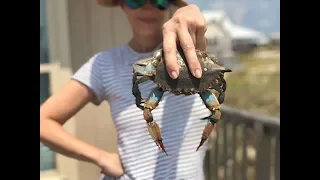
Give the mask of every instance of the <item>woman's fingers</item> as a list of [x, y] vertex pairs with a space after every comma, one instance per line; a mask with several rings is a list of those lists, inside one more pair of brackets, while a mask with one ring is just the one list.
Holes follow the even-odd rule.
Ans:
[[168, 72], [170, 77], [173, 79], [175, 79], [178, 77], [179, 73], [179, 67], [176, 61], [176, 53], [177, 49], [176, 44], [177, 40], [176, 29], [173, 27], [175, 26], [169, 23], [171, 22], [167, 22], [163, 27], [163, 48], [166, 66]]
[[164, 40], [163, 47], [167, 70], [172, 79], [176, 79], [179, 75], [179, 67], [176, 61], [177, 46], [176, 43], [178, 42], [182, 49], [186, 57], [190, 70], [195, 77], [199, 78], [202, 76], [202, 72], [200, 64], [197, 59], [195, 49], [198, 49], [204, 51], [206, 50], [206, 40], [205, 36], [206, 28], [206, 21], [201, 13], [199, 8], [195, 5], [189, 5], [184, 7], [177, 10], [169, 21], [164, 24], [163, 29], [163, 36]]
[[191, 27], [190, 33], [188, 27], [187, 20], [182, 16], [180, 16], [179, 21], [180, 29], [179, 27], [178, 36], [180, 44], [180, 45], [185, 55], [191, 72], [195, 77], [200, 78], [201, 76], [201, 67], [197, 59], [197, 56], [195, 52], [195, 43], [196, 39], [192, 39], [192, 36], [196, 37], [195, 32], [194, 32]]

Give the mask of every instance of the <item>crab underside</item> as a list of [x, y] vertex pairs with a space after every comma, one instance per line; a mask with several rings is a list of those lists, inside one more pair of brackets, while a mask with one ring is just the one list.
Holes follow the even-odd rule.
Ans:
[[[179, 77], [176, 79], [171, 79], [166, 69], [164, 56], [163, 55], [162, 49], [157, 50], [151, 58], [140, 60], [133, 65], [133, 82], [132, 93], [136, 98], [136, 103], [137, 107], [143, 110], [143, 116], [146, 121], [149, 132], [157, 146], [163, 150], [168, 155], [162, 141], [161, 131], [158, 125], [154, 120], [151, 111], [157, 107], [165, 91], [178, 95], [182, 95], [186, 96], [190, 95], [199, 94], [207, 108], [211, 111], [211, 115], [201, 119], [203, 120], [207, 119], [208, 123], [204, 128], [202, 137], [196, 151], [200, 148], [207, 139], [214, 128], [216, 123], [220, 120], [221, 115], [220, 106], [223, 102], [226, 89], [226, 82], [224, 78], [224, 72], [231, 72], [231, 70], [223, 66], [219, 65], [216, 58], [210, 56], [205, 52], [198, 50], [196, 52], [199, 61], [203, 72], [201, 78], [195, 78], [189, 70], [186, 59], [180, 46], [177, 49], [177, 62], [180, 67]], [[142, 100], [140, 91], [138, 85], [149, 80], [154, 81], [159, 87], [152, 89], [144, 103]]]

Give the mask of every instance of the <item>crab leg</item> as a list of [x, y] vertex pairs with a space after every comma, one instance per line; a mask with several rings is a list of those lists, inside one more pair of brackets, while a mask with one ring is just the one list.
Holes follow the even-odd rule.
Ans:
[[227, 89], [226, 85], [227, 87], [227, 84], [225, 80], [226, 79], [221, 78], [222, 84], [223, 82], [222, 86], [222, 90], [219, 95], [218, 99], [220, 104], [222, 104], [224, 102], [226, 87]]
[[217, 99], [216, 95], [221, 94], [215, 90], [209, 90], [199, 94], [208, 109], [211, 111], [211, 115], [202, 119], [208, 119], [208, 123], [205, 127], [203, 131], [202, 137], [199, 145], [196, 151], [200, 150], [199, 149], [208, 138], [210, 134], [214, 128], [216, 123], [220, 120], [221, 115], [220, 108], [220, 104], [218, 98]]
[[133, 75], [132, 83], [135, 84], [138, 79], [137, 77], [139, 77], [137, 76], [141, 74], [137, 72], [134, 72]]
[[152, 137], [157, 146], [160, 148], [168, 155], [162, 142], [162, 138], [161, 131], [158, 124], [155, 122], [154, 121], [151, 111], [157, 107], [162, 97], [164, 92], [163, 90], [159, 88], [154, 88], [150, 93], [144, 104], [144, 108], [143, 112], [144, 118], [145, 119], [147, 123], [147, 127], [149, 131], [149, 133]]
[[141, 105], [141, 99], [142, 101], [141, 94], [141, 93], [138, 87], [139, 84], [147, 81], [152, 79], [152, 77], [150, 76], [143, 76], [139, 79], [137, 79], [138, 73], [134, 73], [133, 80], [133, 84], [132, 93], [136, 98], [136, 106], [142, 110], [145, 108]]

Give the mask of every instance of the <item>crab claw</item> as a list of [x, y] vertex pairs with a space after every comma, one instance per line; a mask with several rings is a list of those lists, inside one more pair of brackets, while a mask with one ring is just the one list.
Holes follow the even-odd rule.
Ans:
[[232, 70], [226, 67], [225, 67], [221, 70], [223, 73], [228, 72], [232, 72]]
[[218, 64], [214, 64], [209, 66], [211, 68], [207, 68], [207, 73], [212, 74], [210, 73], [215, 73], [219, 72], [221, 73], [232, 72], [232, 70], [224, 66]]
[[220, 92], [216, 92], [216, 90], [212, 89], [211, 90], [201, 93], [200, 94], [201, 97], [207, 108], [211, 111], [211, 115], [202, 119], [202, 120], [207, 119], [208, 121], [208, 122], [203, 131], [201, 140], [199, 145], [196, 151], [200, 150], [199, 149], [209, 137], [212, 131], [215, 127], [215, 124], [220, 120], [221, 116], [220, 105], [219, 100], [216, 96], [215, 94]]
[[162, 151], [166, 153], [166, 155], [168, 155], [164, 146], [162, 142], [161, 130], [160, 129], [157, 123], [155, 122], [151, 122], [153, 123], [147, 123], [147, 128], [148, 126], [149, 133], [152, 137], [157, 146], [162, 149]]
[[212, 122], [208, 123], [205, 127], [203, 131], [202, 137], [199, 145], [196, 150], [197, 152], [199, 149], [204, 143], [208, 138], [215, 126], [215, 123], [210, 123]]
[[144, 117], [147, 122], [147, 126], [149, 133], [154, 141], [158, 147], [162, 149], [162, 151], [166, 153], [166, 155], [168, 155], [164, 146], [162, 142], [162, 137], [161, 130], [158, 124], [154, 121], [153, 122], [153, 117], [151, 113], [151, 110], [147, 108], [146, 107], [143, 111]]

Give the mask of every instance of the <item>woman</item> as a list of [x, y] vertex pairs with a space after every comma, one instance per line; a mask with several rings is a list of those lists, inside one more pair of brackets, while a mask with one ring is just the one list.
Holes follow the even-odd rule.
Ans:
[[[120, 179], [135, 179], [139, 180], [154, 179], [158, 180], [167, 179], [203, 180], [202, 164], [205, 153], [205, 146], [196, 152], [195, 150], [199, 143], [205, 123], [199, 119], [210, 115], [199, 96], [180, 97], [169, 94], [164, 95], [158, 107], [153, 112], [154, 119], [161, 127], [164, 144], [169, 156], [162, 152], [154, 143], [145, 125], [142, 112], [135, 104], [135, 99], [132, 93], [132, 64], [140, 59], [152, 56], [154, 51], [163, 46], [167, 64], [170, 76], [175, 79], [179, 75], [178, 66], [175, 60], [176, 42], [180, 43], [186, 55], [191, 70], [197, 78], [202, 76], [200, 66], [196, 59], [194, 48], [205, 50], [205, 20], [196, 5], [189, 5], [179, 0], [175, 1], [165, 0], [159, 1], [129, 0], [121, 1], [101, 0], [97, 3], [106, 6], [120, 5], [125, 13], [132, 28], [133, 36], [129, 42], [119, 47], [97, 53], [75, 73], [67, 85], [59, 92], [50, 97], [40, 108], [40, 136], [43, 143], [54, 151], [69, 157], [92, 163], [102, 169], [104, 179], [111, 179], [116, 177]], [[105, 100], [110, 103], [112, 118], [117, 129], [118, 137], [118, 147], [119, 153], [110, 153], [96, 147], [78, 139], [65, 131], [62, 125], [90, 101], [98, 105]], [[141, 95], [145, 98], [155, 85], [151, 82], [147, 82], [140, 85]], [[170, 4], [182, 7], [169, 20], [165, 19]]]

